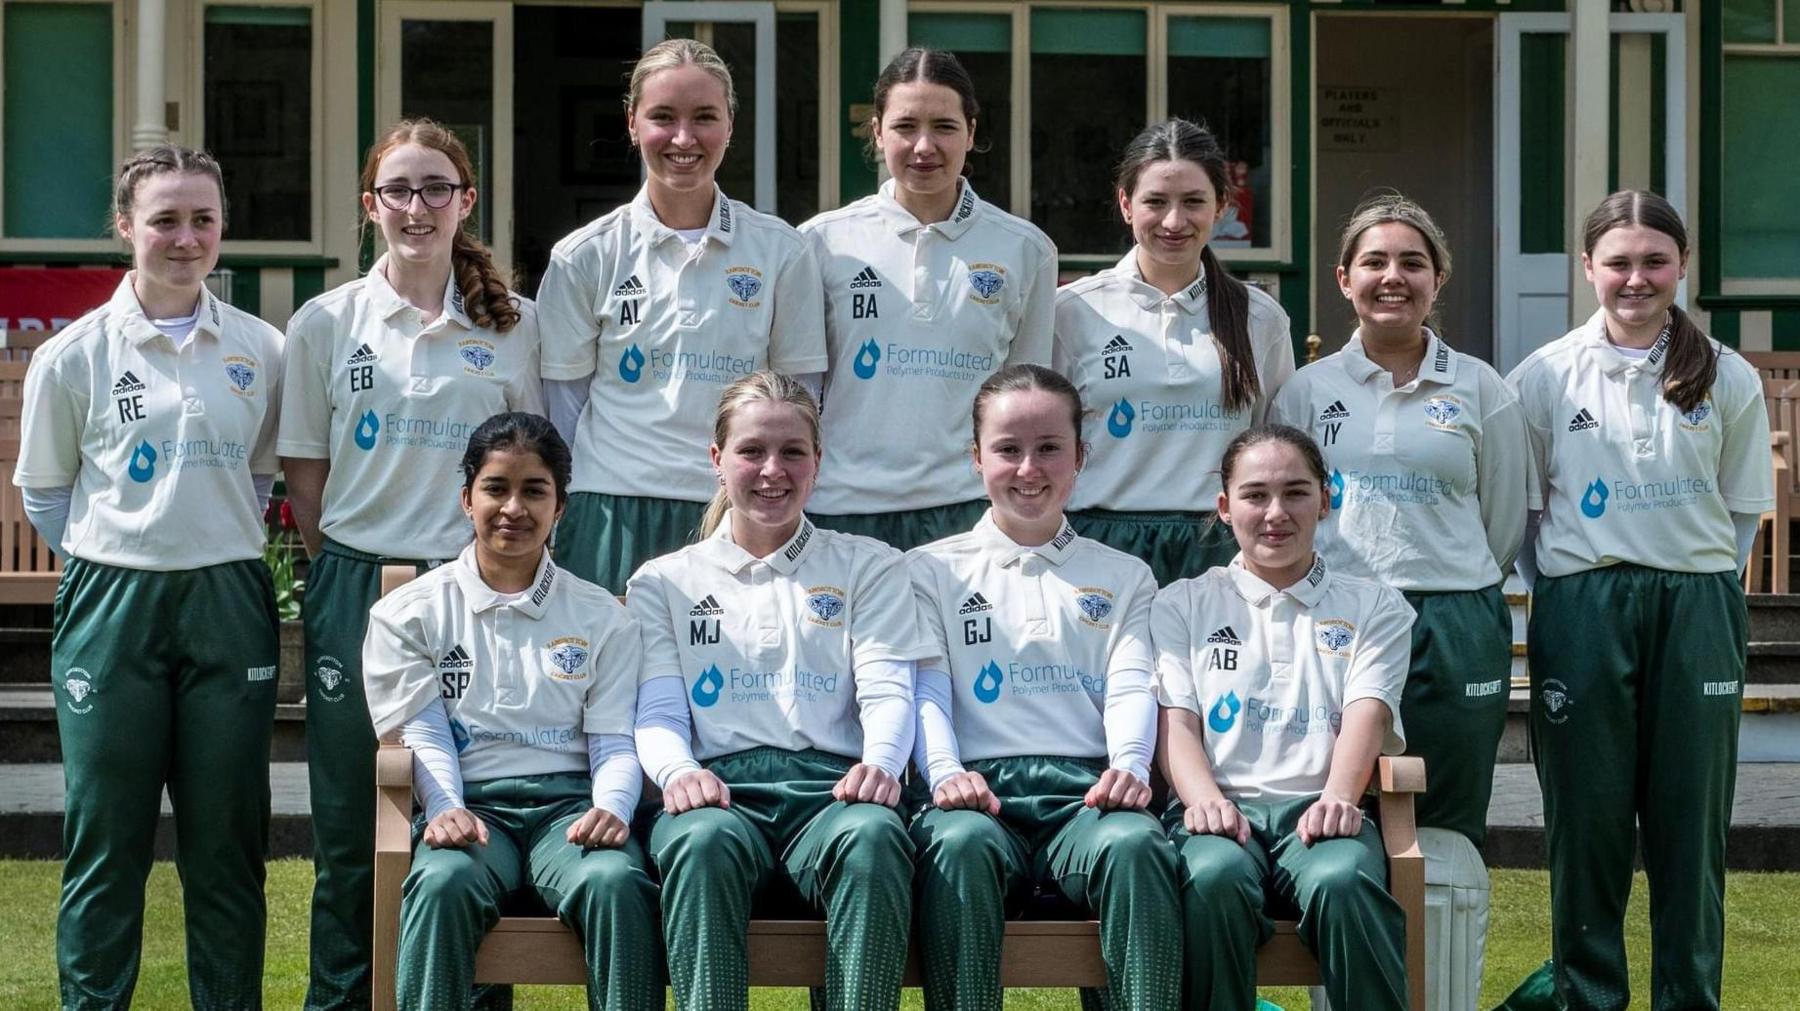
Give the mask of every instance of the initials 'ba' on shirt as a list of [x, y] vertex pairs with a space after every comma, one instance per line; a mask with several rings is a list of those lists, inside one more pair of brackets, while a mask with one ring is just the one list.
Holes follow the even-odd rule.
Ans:
[[1417, 377], [1395, 390], [1390, 372], [1367, 356], [1359, 330], [1342, 350], [1301, 369], [1278, 393], [1270, 419], [1308, 432], [1319, 443], [1329, 470], [1330, 514], [1318, 530], [1318, 548], [1337, 572], [1371, 579], [1407, 591], [1466, 591], [1498, 585], [1523, 538], [1528, 458], [1522, 412], [1514, 393], [1488, 364], [1453, 349], [1430, 330]]
[[457, 499], [464, 480], [459, 466], [470, 435], [487, 418], [513, 409], [542, 414], [537, 315], [530, 301], [519, 297], [520, 321], [505, 334], [474, 326], [453, 273], [447, 283], [442, 313], [430, 323], [387, 282], [383, 270], [385, 255], [367, 275], [308, 301], [290, 320], [279, 452], [286, 457], [330, 460], [319, 527], [326, 537], [361, 552], [397, 557], [436, 559], [454, 557], [471, 538], [471, 527]]
[[1157, 595], [1151, 620], [1157, 660], [1156, 680], [1159, 703], [1200, 714], [1205, 750], [1220, 791], [1233, 800], [1276, 801], [1318, 794], [1325, 786], [1344, 708], [1362, 698], [1379, 698], [1393, 714], [1392, 730], [1382, 744], [1383, 754], [1400, 754], [1405, 748], [1399, 706], [1409, 664], [1413, 611], [1396, 589], [1331, 571], [1321, 555], [1305, 579], [1279, 591], [1245, 569], [1240, 555], [1230, 565], [1166, 586]]
[[998, 528], [989, 512], [972, 530], [916, 548], [907, 557], [923, 623], [953, 683], [952, 723], [962, 761], [1026, 755], [1106, 758], [1110, 752], [1102, 719], [1108, 690], [1145, 690], [1153, 664], [1149, 620], [1157, 584], [1144, 562], [1078, 534], [1065, 522], [1057, 536], [1041, 546], [1021, 547]]
[[1254, 286], [1249, 287], [1249, 334], [1261, 392], [1245, 408], [1228, 409], [1223, 402], [1223, 364], [1211, 328], [1205, 275], [1172, 296], [1143, 281], [1133, 249], [1114, 266], [1065, 286], [1056, 297], [1054, 367], [1075, 384], [1094, 413], [1089, 461], [1071, 499], [1071, 509], [1212, 511], [1219, 489], [1218, 463], [1229, 440], [1263, 419], [1268, 403], [1295, 369], [1288, 317], [1273, 298]]
[[1734, 572], [1737, 559], [1732, 512], [1758, 514], [1774, 506], [1767, 416], [1758, 372], [1740, 355], [1708, 340], [1717, 360], [1717, 376], [1708, 397], [1693, 410], [1683, 414], [1661, 396], [1666, 335], [1641, 359], [1622, 354], [1606, 337], [1603, 312], [1598, 312], [1584, 324], [1529, 356], [1509, 377], [1520, 397], [1528, 426], [1535, 477], [1528, 485], [1529, 508], [1544, 510], [1535, 547], [1539, 572], [1555, 577], [1622, 562], [1672, 571]]
[[74, 487], [61, 552], [90, 562], [142, 570], [173, 571], [261, 557], [266, 540], [252, 475], [277, 473], [276, 426], [280, 411], [282, 337], [278, 329], [201, 291], [192, 335], [180, 348], [145, 316], [127, 274], [107, 303], [76, 320], [34, 354], [24, 387], [19, 457], [13, 480], [22, 488]]
[[479, 576], [472, 544], [451, 563], [427, 572], [382, 599], [373, 607], [363, 649], [363, 672], [371, 716], [377, 735], [397, 729], [436, 697], [447, 711], [463, 779], [472, 781], [563, 772], [589, 773], [588, 735], [629, 735], [632, 731], [642, 650], [637, 623], [609, 592], [557, 568], [546, 551], [531, 588], [516, 597], [496, 592]]
[[631, 202], [568, 235], [555, 245], [538, 297], [543, 332], [543, 377], [556, 380], [592, 379], [575, 440], [572, 491], [706, 501], [716, 487], [705, 454], [718, 397], [728, 383], [764, 367], [791, 374], [819, 373], [827, 367], [818, 264], [804, 240], [788, 224], [729, 198], [715, 188], [712, 217], [700, 242], [692, 247], [657, 218], [645, 189]]
[[903, 560], [897, 551], [873, 539], [820, 529], [803, 519], [793, 538], [766, 559], [757, 558], [731, 541], [729, 513], [711, 538], [646, 563], [629, 581], [626, 601], [644, 630], [645, 655], [641, 681], [677, 676], [685, 683], [692, 717], [694, 757], [701, 761], [759, 746], [796, 750], [811, 748], [858, 760], [863, 752], [858, 700], [878, 692], [910, 699], [911, 683], [864, 684], [859, 668], [873, 660], [912, 661], [932, 655], [932, 645], [921, 635]]
[[982, 486], [967, 464], [971, 409], [978, 386], [1001, 367], [1018, 363], [1048, 364], [1051, 354], [1056, 249], [1040, 229], [979, 199], [965, 179], [951, 218], [925, 226], [895, 200], [892, 179], [873, 195], [811, 219], [800, 227], [817, 252], [824, 279], [830, 363], [823, 414], [824, 456], [810, 507], [819, 514], [868, 514], [942, 506], [982, 498]]

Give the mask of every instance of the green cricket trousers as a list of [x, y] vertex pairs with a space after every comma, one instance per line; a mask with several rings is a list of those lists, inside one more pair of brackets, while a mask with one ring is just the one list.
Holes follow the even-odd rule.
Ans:
[[644, 562], [696, 542], [706, 503], [648, 497], [613, 495], [589, 492], [571, 492], [562, 520], [557, 524], [553, 552], [558, 567], [618, 594], [623, 596], [628, 579]]
[[748, 1008], [747, 932], [753, 906], [786, 912], [796, 906], [825, 913], [827, 946], [825, 1004], [836, 1011], [874, 1011], [897, 1008], [907, 953], [911, 901], [912, 847], [898, 813], [885, 805], [835, 802], [830, 791], [854, 763], [850, 759], [811, 750], [797, 751], [764, 747], [722, 756], [704, 764], [730, 788], [730, 807], [703, 807], [676, 815], [658, 813], [651, 832], [651, 856], [661, 876], [664, 941], [677, 1008], [714, 1011]]
[[306, 682], [306, 738], [313, 835], [315, 878], [310, 917], [310, 981], [305, 1004], [306, 1011], [354, 1011], [370, 1005], [372, 947], [375, 737], [364, 694], [361, 658], [369, 611], [381, 594], [381, 567], [390, 564], [412, 565], [422, 572], [426, 564], [362, 553], [328, 540], [312, 563], [303, 604]]
[[144, 900], [163, 788], [167, 789], [176, 821], [177, 867], [182, 882], [190, 1001], [201, 1010], [261, 1008], [265, 932], [264, 860], [270, 815], [269, 758], [278, 664], [277, 620], [270, 572], [260, 558], [179, 571], [141, 571], [73, 559], [67, 565], [56, 596], [52, 676], [66, 786], [63, 871], [56, 946], [64, 1009], [124, 1008], [130, 1004], [139, 966]]
[[434, 849], [423, 843], [424, 816], [416, 819], [414, 862], [402, 887], [401, 932], [397, 981], [399, 1007], [413, 1011], [472, 1008], [476, 950], [511, 899], [553, 913], [581, 939], [587, 967], [588, 1007], [594, 1011], [636, 1011], [663, 1006], [663, 975], [658, 934], [657, 896], [640, 843], [630, 837], [622, 847], [587, 849], [567, 841], [566, 830], [591, 808], [589, 776], [578, 772], [499, 779], [465, 784], [465, 807], [488, 828], [488, 844]]
[[1427, 791], [1418, 798], [1417, 821], [1420, 826], [1455, 830], [1479, 847], [1484, 844], [1499, 741], [1504, 731], [1510, 687], [1512, 633], [1511, 616], [1499, 585], [1480, 590], [1461, 592], [1408, 592], [1403, 595], [1416, 613], [1411, 640], [1411, 659], [1400, 710], [1409, 754], [1422, 757], [1426, 763]]
[[1746, 655], [1746, 602], [1734, 573], [1679, 573], [1621, 564], [1560, 577], [1542, 577], [1535, 584], [1528, 647], [1532, 693], [1529, 731], [1545, 806], [1547, 853], [1551, 877], [1552, 943], [1557, 1000], [1566, 1008], [1622, 1011], [1630, 1005], [1623, 923], [1633, 873], [1635, 828], [1651, 897], [1651, 1008], [1663, 1011], [1719, 1008], [1724, 928], [1725, 847], [1733, 796]]
[[1316, 795], [1277, 802], [1239, 802], [1237, 806], [1252, 828], [1249, 840], [1241, 846], [1234, 838], [1189, 833], [1183, 825], [1184, 805], [1171, 801], [1164, 820], [1180, 850], [1181, 906], [1184, 923], [1186, 1007], [1193, 1011], [1248, 1011], [1255, 1007], [1256, 949], [1273, 935], [1272, 911], [1298, 911], [1298, 936], [1316, 956], [1331, 1007], [1353, 1011], [1406, 1011], [1405, 913], [1388, 891], [1385, 856], [1376, 824], [1367, 816], [1357, 836], [1326, 839], [1307, 847], [1295, 831], [1302, 813], [1318, 799]]
[[1103, 761], [1035, 756], [972, 761], [966, 768], [983, 776], [1001, 803], [1001, 814], [925, 806], [912, 822], [911, 834], [918, 853], [916, 885], [926, 1004], [931, 1009], [1001, 1009], [1000, 964], [1007, 914], [1018, 914], [1038, 886], [1047, 886], [1100, 919], [1102, 955], [1107, 966], [1106, 1006], [1141, 1011], [1178, 1007], [1181, 983], [1181, 952], [1175, 865], [1177, 855], [1152, 816], [1140, 811], [1103, 811], [1083, 805], [1083, 797], [1105, 769]]

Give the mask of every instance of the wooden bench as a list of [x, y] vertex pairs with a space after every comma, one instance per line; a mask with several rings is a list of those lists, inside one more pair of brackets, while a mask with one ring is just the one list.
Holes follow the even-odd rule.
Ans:
[[31, 354], [52, 334], [43, 331], [7, 332], [5, 343], [0, 346], [0, 604], [52, 604], [62, 567], [50, 546], [40, 539], [25, 514], [22, 496], [12, 479], [20, 451], [24, 380]]

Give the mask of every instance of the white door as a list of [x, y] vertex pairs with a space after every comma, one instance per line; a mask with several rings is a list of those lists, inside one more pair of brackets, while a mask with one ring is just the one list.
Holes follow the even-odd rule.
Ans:
[[468, 148], [478, 177], [478, 198], [473, 217], [474, 230], [491, 249], [503, 274], [511, 269], [513, 218], [513, 31], [510, 2], [427, 2], [423, 0], [396, 0], [384, 3], [377, 41], [377, 135], [402, 117], [428, 116], [451, 128]]
[[[651, 0], [643, 5], [642, 37], [644, 50], [669, 37], [692, 37], [715, 47], [731, 68], [741, 104], [733, 128], [733, 152], [749, 139], [752, 156], [742, 167], [749, 178], [740, 180], [730, 152], [720, 171], [720, 184], [730, 196], [742, 200], [748, 194], [734, 191], [747, 182], [751, 205], [762, 212], [778, 214], [776, 195], [776, 17], [774, 3], [743, 0]], [[744, 33], [743, 45], [732, 44], [738, 32]]]
[[[1522, 226], [1521, 83], [1523, 37], [1531, 35], [1568, 35], [1572, 19], [1565, 13], [1500, 14], [1496, 48], [1495, 134], [1495, 366], [1504, 374], [1540, 346], [1564, 334], [1576, 321], [1570, 319], [1571, 244], [1579, 239], [1565, 239], [1559, 252], [1525, 251]], [[1686, 166], [1685, 26], [1682, 14], [1624, 14], [1608, 15], [1609, 31], [1614, 35], [1662, 35], [1666, 38], [1662, 71], [1665, 90], [1663, 193], [1685, 218]], [[1607, 138], [1571, 138], [1569, 144], [1605, 144]], [[1590, 208], [1567, 208], [1566, 217], [1585, 215]], [[1685, 303], [1685, 285], [1677, 297]]]

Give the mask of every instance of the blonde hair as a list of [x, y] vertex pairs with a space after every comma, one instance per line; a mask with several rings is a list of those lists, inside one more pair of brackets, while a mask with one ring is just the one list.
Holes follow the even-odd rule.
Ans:
[[676, 38], [663, 40], [645, 52], [633, 67], [625, 100], [625, 106], [628, 113], [635, 111], [641, 101], [646, 81], [657, 72], [692, 64], [710, 75], [722, 86], [726, 97], [729, 115], [735, 117], [738, 103], [730, 69], [714, 49], [703, 43], [688, 38]]
[[1343, 228], [1338, 258], [1338, 266], [1347, 270], [1365, 231], [1379, 225], [1393, 223], [1404, 224], [1418, 231], [1425, 241], [1435, 271], [1439, 276], [1440, 287], [1449, 281], [1452, 269], [1452, 261], [1447, 241], [1442, 231], [1429, 214], [1416, 202], [1395, 191], [1387, 191], [1364, 199], [1353, 212]]
[[[733, 419], [740, 407], [759, 402], [784, 403], [794, 407], [807, 423], [815, 452], [822, 447], [818, 404], [806, 387], [791, 376], [765, 369], [743, 376], [729, 384], [722, 393], [715, 413], [712, 444], [723, 450], [730, 437]], [[698, 537], [705, 539], [715, 532], [729, 507], [729, 496], [722, 483], [703, 513]]]

